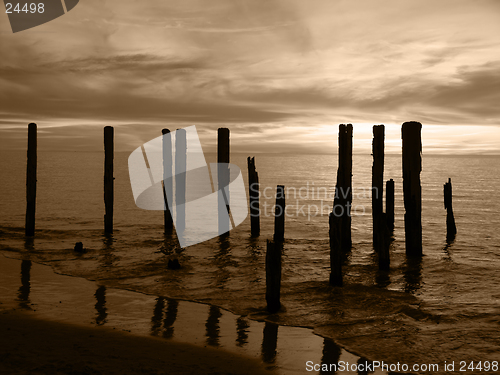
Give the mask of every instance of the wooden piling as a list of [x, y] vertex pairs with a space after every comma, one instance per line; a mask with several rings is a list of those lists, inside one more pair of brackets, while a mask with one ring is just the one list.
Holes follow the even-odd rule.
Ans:
[[451, 178], [449, 178], [447, 183], [444, 184], [444, 206], [447, 211], [446, 226], [447, 224], [447, 235], [446, 237], [447, 241], [453, 241], [456, 235], [457, 231], [453, 212], [452, 203], [452, 189]]
[[176, 216], [176, 231], [178, 237], [183, 235], [185, 228], [186, 179], [187, 163], [187, 134], [185, 129], [177, 129], [175, 133], [175, 194]]
[[342, 286], [343, 284], [342, 268], [343, 256], [343, 252], [341, 246], [341, 237], [342, 233], [341, 230], [342, 224], [341, 226], [342, 218], [337, 216], [332, 212], [329, 216], [329, 227], [330, 249], [330, 274], [329, 283], [334, 286]]
[[228, 164], [230, 163], [230, 132], [228, 128], [218, 128], [217, 154], [218, 172], [217, 174], [218, 178], [218, 189], [222, 191], [222, 194], [219, 194], [219, 201], [218, 205], [219, 209], [218, 222], [220, 235], [227, 233], [230, 229], [230, 219], [228, 215], [230, 212], [230, 207], [229, 205], [230, 201], [229, 192], [224, 191], [223, 188], [229, 185], [230, 180]]
[[26, 182], [26, 202], [25, 233], [26, 236], [34, 236], [35, 232], [35, 222], [36, 200], [37, 174], [37, 125], [34, 123], [30, 123], [28, 127], [27, 163]]
[[385, 127], [384, 125], [373, 125], [373, 132], [372, 155], [373, 156], [372, 175], [372, 214], [373, 246], [377, 252], [379, 249], [379, 238], [381, 235], [377, 230], [377, 223], [381, 218], [383, 211], [383, 190], [384, 158], [384, 149]]
[[266, 271], [266, 299], [268, 312], [273, 313], [277, 312], [281, 308], [280, 299], [281, 271], [281, 245], [272, 241], [267, 240], [266, 257], [266, 261], [265, 265]]
[[162, 140], [163, 178], [162, 183], [164, 200], [165, 204], [164, 211], [164, 229], [165, 233], [171, 232], [173, 228], [173, 221], [169, 205], [172, 205], [173, 200], [172, 167], [173, 160], [172, 159], [172, 143], [169, 129], [162, 129]]
[[274, 241], [279, 243], [284, 241], [285, 225], [285, 208], [286, 210], [285, 201], [285, 193], [283, 185], [278, 185], [276, 191], [275, 219], [274, 236]]
[[339, 124], [338, 155], [338, 161], [337, 182], [336, 186], [333, 213], [342, 217], [341, 224], [341, 230], [342, 234], [341, 245], [343, 251], [350, 251], [352, 245], [351, 232], [351, 217], [350, 213], [352, 204], [352, 144], [353, 129], [352, 124]]
[[104, 218], [105, 234], [113, 234], [113, 215], [114, 193], [114, 179], [113, 175], [114, 149], [114, 129], [111, 125], [104, 127], [104, 146], [105, 156], [104, 187], [105, 214]]
[[248, 169], [249, 197], [250, 212], [251, 230], [251, 236], [256, 237], [260, 235], [260, 218], [259, 195], [259, 180], [255, 165], [255, 157], [248, 157], [247, 160]]
[[385, 192], [386, 196], [386, 210], [387, 224], [388, 228], [391, 232], [394, 230], [395, 206], [395, 188], [394, 181], [395, 180], [391, 179], [386, 182], [386, 188]]
[[405, 122], [402, 126], [402, 142], [403, 176], [403, 190], [405, 211], [405, 234], [406, 252], [407, 256], [422, 256], [422, 239], [421, 206], [421, 192], [420, 175], [422, 167], [421, 162], [421, 154], [422, 150], [421, 133], [422, 125], [418, 122]]

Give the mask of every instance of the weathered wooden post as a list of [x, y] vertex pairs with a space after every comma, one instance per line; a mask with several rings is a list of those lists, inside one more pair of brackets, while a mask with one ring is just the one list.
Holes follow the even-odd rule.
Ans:
[[218, 167], [217, 171], [218, 179], [218, 189], [222, 191], [222, 194], [219, 194], [218, 199], [219, 199], [218, 206], [219, 211], [218, 222], [219, 234], [222, 235], [230, 231], [230, 206], [229, 208], [230, 199], [229, 192], [224, 191], [224, 187], [228, 186], [230, 181], [229, 170], [230, 156], [230, 132], [228, 128], [218, 128], [217, 155], [217, 159]]
[[259, 188], [260, 188], [258, 174], [256, 170], [255, 161], [255, 157], [248, 157], [247, 160], [248, 171], [249, 191], [250, 218], [251, 224], [251, 236], [255, 237], [259, 236], [260, 232], [260, 216], [259, 197], [260, 193]]
[[377, 223], [381, 218], [383, 211], [383, 190], [384, 158], [384, 149], [385, 125], [373, 125], [373, 134], [372, 153], [373, 157], [372, 176], [372, 201], [373, 245], [376, 251], [379, 251], [379, 238], [382, 234], [377, 231]]
[[447, 241], [453, 241], [456, 235], [457, 231], [453, 212], [452, 203], [452, 189], [451, 178], [449, 178], [447, 183], [444, 184], [444, 206], [447, 211], [446, 226], [447, 224], [447, 235], [446, 237]]
[[36, 200], [37, 174], [37, 125], [34, 123], [30, 123], [28, 127], [27, 163], [26, 184], [26, 202], [25, 233], [26, 236], [34, 236], [35, 232], [35, 222]]
[[275, 219], [274, 236], [274, 242], [284, 242], [285, 224], [285, 212], [286, 208], [285, 203], [285, 193], [283, 185], [278, 185], [276, 191]]
[[173, 222], [171, 213], [170, 208], [173, 202], [173, 187], [172, 162], [173, 164], [172, 155], [172, 144], [171, 137], [169, 129], [162, 129], [162, 148], [163, 170], [163, 179], [162, 183], [165, 206], [164, 209], [164, 229], [165, 233], [171, 232], [173, 228]]
[[402, 145], [403, 177], [403, 190], [405, 211], [405, 232], [406, 254], [409, 256], [422, 256], [422, 234], [421, 211], [421, 192], [420, 175], [422, 167], [421, 162], [421, 155], [422, 149], [421, 134], [422, 124], [418, 122], [405, 122], [402, 126]]
[[333, 211], [337, 216], [341, 216], [341, 230], [342, 234], [341, 241], [341, 246], [344, 251], [349, 251], [352, 245], [351, 232], [351, 217], [350, 213], [352, 204], [352, 144], [353, 129], [352, 124], [339, 124], [339, 135], [337, 183], [336, 185]]
[[105, 234], [113, 234], [113, 215], [114, 193], [114, 179], [113, 175], [114, 149], [114, 128], [111, 126], [104, 126], [104, 140], [105, 160], [104, 183], [104, 191], [105, 213], [104, 219], [105, 225]]
[[395, 180], [391, 179], [387, 181], [386, 182], [386, 207], [387, 221], [388, 229], [392, 232], [394, 229], [395, 206], [395, 188], [394, 181]]
[[382, 212], [380, 215], [380, 220], [377, 221], [376, 225], [376, 229], [379, 233], [378, 240], [378, 248], [379, 270], [390, 270], [390, 251], [391, 236], [390, 231], [388, 227], [388, 223], [387, 214]]
[[177, 129], [175, 133], [175, 193], [176, 215], [176, 231], [178, 236], [182, 236], [184, 232], [185, 228], [186, 179], [187, 163], [187, 134], [185, 129]]
[[273, 313], [277, 312], [281, 308], [280, 299], [281, 271], [281, 244], [277, 243], [273, 241], [267, 240], [266, 259], [265, 265], [266, 271], [266, 299], [268, 312]]
[[333, 211], [329, 216], [329, 227], [330, 249], [330, 274], [329, 283], [334, 286], [343, 286], [343, 281], [342, 270], [343, 252], [341, 246], [341, 235], [342, 237], [341, 226], [342, 218], [338, 216], [337, 217]]

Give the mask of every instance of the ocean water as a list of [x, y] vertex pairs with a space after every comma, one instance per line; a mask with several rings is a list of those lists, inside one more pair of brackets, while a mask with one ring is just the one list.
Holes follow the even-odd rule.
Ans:
[[[0, 185], [0, 250], [49, 265], [57, 272], [98, 281], [102, 285], [167, 297], [209, 303], [257, 320], [266, 320], [284, 325], [311, 327], [320, 335], [331, 338], [350, 351], [370, 359], [392, 363], [455, 363], [458, 371], [460, 362], [499, 361], [500, 355], [500, 158], [493, 156], [447, 156], [423, 155], [422, 188], [423, 259], [409, 260], [405, 257], [401, 165], [401, 155], [386, 155], [384, 180], [394, 178], [396, 203], [394, 241], [391, 246], [391, 267], [389, 271], [379, 271], [371, 242], [372, 237], [370, 188], [372, 159], [370, 155], [353, 155], [353, 208], [352, 231], [353, 247], [344, 269], [345, 287], [333, 288], [328, 285], [329, 268], [328, 213], [332, 205], [337, 166], [337, 155], [292, 155], [256, 154], [256, 164], [262, 191], [266, 195], [261, 197], [261, 236], [251, 239], [249, 218], [223, 239], [217, 238], [183, 249], [177, 248], [175, 235], [165, 235], [163, 229], [163, 211], [143, 211], [134, 204], [127, 168], [128, 153], [115, 153], [115, 233], [109, 237], [103, 236], [103, 152], [39, 152], [36, 238], [26, 242], [24, 235], [26, 152], [0, 152], [2, 178]], [[272, 238], [274, 191], [277, 184], [285, 185], [288, 210], [283, 254], [282, 293], [283, 311], [269, 316], [265, 311], [265, 258], [266, 240]], [[452, 177], [453, 189], [453, 205], [458, 233], [454, 243], [446, 244], [446, 213], [443, 203], [443, 184]], [[246, 154], [231, 154], [231, 162], [241, 167], [246, 183]], [[178, 256], [182, 269], [167, 270], [167, 262], [173, 256]], [[81, 255], [75, 254], [72, 249], [79, 240], [89, 252]], [[207, 162], [215, 162], [215, 155], [207, 153]]]

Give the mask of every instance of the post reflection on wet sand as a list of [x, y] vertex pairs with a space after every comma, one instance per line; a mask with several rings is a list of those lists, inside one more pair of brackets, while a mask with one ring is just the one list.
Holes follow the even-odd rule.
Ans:
[[95, 321], [97, 325], [104, 325], [107, 321], [107, 317], [108, 315], [106, 305], [106, 287], [102, 285], [97, 288], [97, 289], [94, 295], [96, 299], [95, 309], [97, 310]]
[[265, 322], [263, 333], [263, 339], [261, 349], [261, 357], [264, 363], [274, 364], [276, 360], [277, 350], [278, 331], [279, 325], [275, 324], [276, 323]]
[[248, 332], [249, 325], [246, 319], [240, 316], [241, 317], [238, 317], [236, 322], [237, 328], [237, 332], [236, 345], [240, 347], [241, 347], [245, 346], [248, 342], [248, 336], [247, 332]]
[[209, 315], [205, 325], [206, 329], [206, 341], [207, 345], [218, 347], [220, 346], [219, 340], [220, 336], [220, 332], [219, 319], [222, 315], [219, 308], [215, 306], [210, 306], [209, 311]]
[[[336, 364], [339, 362], [341, 354], [341, 350], [339, 346], [332, 340], [325, 338], [323, 342], [323, 348], [321, 362], [321, 367], [320, 374], [335, 374], [337, 371], [331, 371], [323, 372], [323, 365], [327, 364], [326, 368], [330, 369], [330, 364]], [[332, 370], [334, 369], [332, 366]]]
[[30, 276], [31, 267], [32, 265], [31, 260], [22, 260], [21, 265], [21, 285], [18, 290], [18, 294], [17, 299], [19, 302], [19, 307], [25, 309], [31, 309], [30, 304], [31, 303], [30, 298], [31, 285]]
[[167, 299], [167, 307], [164, 321], [163, 322], [163, 329], [164, 327], [163, 336], [165, 338], [172, 338], [174, 335], [174, 328], [173, 326], [177, 317], [179, 301], [172, 299]]
[[153, 311], [153, 315], [151, 319], [151, 335], [154, 336], [158, 336], [161, 330], [161, 327], [163, 315], [163, 310], [165, 306], [165, 298], [160, 296], [156, 298], [156, 300], [155, 307]]

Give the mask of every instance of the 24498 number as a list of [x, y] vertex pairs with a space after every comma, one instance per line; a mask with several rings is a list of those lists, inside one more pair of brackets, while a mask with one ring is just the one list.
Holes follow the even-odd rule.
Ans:
[[28, 9], [28, 3], [24, 4], [23, 8], [21, 9], [19, 2], [13, 9], [13, 4], [11, 3], [6, 3], [6, 13], [13, 13], [13, 11], [18, 13], [23, 12], [28, 13], [44, 13], [44, 3], [30, 3]]

